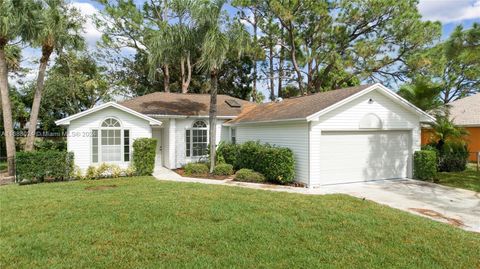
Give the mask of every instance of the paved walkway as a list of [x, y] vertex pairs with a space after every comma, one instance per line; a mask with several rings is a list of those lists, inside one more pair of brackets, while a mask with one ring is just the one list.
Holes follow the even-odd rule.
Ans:
[[218, 180], [183, 177], [168, 169], [165, 168], [155, 169], [154, 175], [157, 179], [162, 180], [231, 186], [235, 186], [247, 188], [257, 189], [314, 195], [333, 194], [345, 194], [369, 200], [418, 215], [423, 216], [438, 221], [448, 223], [466, 230], [480, 232], [480, 193], [448, 187], [426, 182], [408, 179], [400, 180], [389, 180], [355, 183], [330, 185], [312, 189], [275, 185], [239, 182], [233, 181], [228, 179], [224, 180]]

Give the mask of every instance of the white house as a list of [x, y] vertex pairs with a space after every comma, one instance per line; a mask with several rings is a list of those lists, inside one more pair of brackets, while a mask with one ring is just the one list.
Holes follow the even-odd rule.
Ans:
[[[293, 151], [296, 163], [296, 180], [312, 187], [321, 185], [373, 180], [412, 177], [412, 153], [420, 148], [420, 123], [434, 121], [431, 117], [379, 83], [335, 90], [258, 105], [225, 95], [218, 95], [217, 143], [224, 141], [240, 143], [251, 140], [287, 147]], [[125, 167], [130, 164], [133, 139], [143, 137], [152, 137], [158, 139], [156, 167], [178, 168], [189, 162], [193, 162], [205, 157], [208, 140], [208, 123], [209, 95], [193, 94], [161, 93], [157, 92], [120, 103], [110, 102], [57, 121], [57, 125], [66, 125], [68, 129], [68, 150], [74, 152], [76, 164], [82, 169], [104, 162], [113, 162]]]

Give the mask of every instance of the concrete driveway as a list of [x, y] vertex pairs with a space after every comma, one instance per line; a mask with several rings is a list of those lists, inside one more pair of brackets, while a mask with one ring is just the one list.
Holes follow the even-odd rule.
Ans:
[[382, 204], [436, 220], [452, 224], [466, 230], [480, 232], [480, 193], [471, 191], [448, 187], [426, 182], [408, 179], [402, 180], [388, 180], [323, 186], [313, 192], [318, 191], [322, 193], [339, 193], [351, 195], [356, 197], [363, 198]]

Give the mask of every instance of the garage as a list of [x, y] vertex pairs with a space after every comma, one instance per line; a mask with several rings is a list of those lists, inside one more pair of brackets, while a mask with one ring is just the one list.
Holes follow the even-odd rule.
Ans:
[[411, 131], [322, 131], [321, 136], [319, 159], [319, 164], [320, 178], [321, 185], [347, 183], [374, 180], [403, 178], [407, 177], [408, 167], [410, 163], [411, 150]]

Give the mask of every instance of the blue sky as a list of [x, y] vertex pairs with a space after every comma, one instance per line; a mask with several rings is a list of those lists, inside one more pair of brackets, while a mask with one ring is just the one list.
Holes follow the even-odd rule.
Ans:
[[[437, 20], [443, 23], [442, 39], [448, 37], [449, 35], [457, 25], [462, 25], [466, 28], [470, 27], [475, 22], [480, 23], [480, 0], [420, 0], [418, 7], [420, 12], [425, 20]], [[78, 8], [84, 15], [89, 16], [97, 13], [102, 9], [102, 5], [95, 1], [87, 0], [72, 0], [72, 5]], [[34, 79], [36, 74], [36, 63], [40, 57], [40, 50], [36, 49], [26, 48], [23, 52], [25, 66], [31, 66], [32, 70], [27, 76], [28, 79]], [[101, 33], [95, 27], [92, 22], [88, 19], [84, 29], [85, 31], [84, 35], [86, 39], [87, 43], [90, 48], [94, 49], [96, 42], [100, 39]], [[228, 6], [227, 10], [233, 14], [237, 11], [232, 7]], [[136, 0], [139, 6], [146, 0]], [[268, 95], [265, 90], [264, 94]]]

